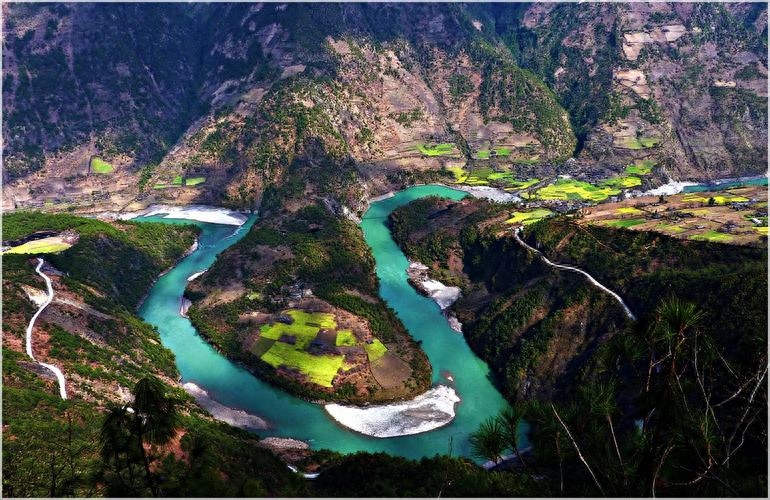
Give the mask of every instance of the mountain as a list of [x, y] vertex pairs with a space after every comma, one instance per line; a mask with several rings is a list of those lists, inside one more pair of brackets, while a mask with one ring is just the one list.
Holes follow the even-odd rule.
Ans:
[[512, 164], [514, 171], [545, 176], [568, 172], [607, 177], [633, 160], [648, 159], [658, 164], [652, 183], [676, 179], [708, 179], [765, 172], [767, 160], [767, 16], [765, 4], [215, 4], [152, 5], [46, 4], [8, 4], [4, 6], [4, 203], [6, 208], [51, 205], [56, 209], [120, 208], [157, 201], [200, 201], [246, 207], [258, 206], [269, 186], [282, 183], [296, 162], [316, 171], [328, 169], [325, 160], [349, 165], [333, 182], [320, 176], [311, 186], [354, 208], [366, 195], [378, 194], [408, 179], [453, 179], [446, 169], [490, 162]]

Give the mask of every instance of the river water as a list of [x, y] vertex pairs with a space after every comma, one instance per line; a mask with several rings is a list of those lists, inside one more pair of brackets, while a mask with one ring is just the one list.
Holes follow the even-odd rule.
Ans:
[[[139, 312], [141, 317], [158, 328], [162, 343], [174, 352], [183, 383], [191, 382], [208, 392], [209, 397], [224, 405], [262, 417], [270, 423], [270, 429], [257, 431], [262, 436], [290, 437], [306, 441], [315, 449], [325, 448], [346, 453], [358, 451], [385, 452], [410, 458], [447, 454], [470, 456], [468, 438], [483, 420], [495, 414], [507, 404], [493, 385], [487, 365], [473, 354], [461, 335], [452, 330], [435, 302], [418, 294], [407, 282], [406, 270], [408, 261], [393, 240], [384, 222], [391, 211], [418, 198], [435, 195], [457, 200], [463, 198], [467, 193], [436, 185], [411, 187], [390, 198], [373, 203], [364, 215], [361, 228], [375, 258], [381, 296], [396, 312], [414, 338], [420, 341], [433, 367], [433, 383], [454, 387], [461, 399], [457, 406], [455, 419], [447, 426], [421, 434], [383, 439], [358, 434], [336, 423], [321, 406], [300, 400], [258, 379], [217, 352], [199, 336], [188, 320], [179, 314], [180, 302], [188, 277], [211, 266], [218, 254], [244, 236], [257, 219], [254, 215], [241, 227], [144, 216], [134, 220], [184, 224], [194, 223], [202, 229], [198, 249], [161, 277], [150, 291]], [[448, 373], [454, 381], [446, 379]]]

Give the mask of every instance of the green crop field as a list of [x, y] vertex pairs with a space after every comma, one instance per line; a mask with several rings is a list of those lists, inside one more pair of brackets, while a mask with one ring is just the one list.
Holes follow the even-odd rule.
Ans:
[[586, 182], [569, 179], [558, 179], [552, 184], [539, 189], [535, 194], [536, 198], [544, 200], [576, 200], [601, 201], [611, 196], [619, 194], [620, 190], [609, 187], [599, 187]]
[[60, 241], [52, 241], [48, 238], [32, 241], [31, 241], [12, 248], [5, 252], [5, 254], [41, 254], [58, 253], [71, 247], [71, 244]]
[[474, 156], [475, 159], [489, 159], [490, 157], [490, 151], [488, 150], [479, 150]]
[[384, 356], [388, 349], [382, 343], [379, 339], [375, 339], [370, 345], [369, 343], [365, 344], [365, 349], [369, 358], [369, 361], [373, 363], [374, 362]]
[[627, 228], [646, 223], [647, 221], [644, 219], [622, 219], [618, 220], [610, 220], [604, 221], [605, 225], [610, 227], [623, 228]]
[[90, 168], [92, 172], [102, 174], [108, 174], [113, 172], [114, 168], [111, 164], [97, 157], [92, 157], [90, 164]]
[[468, 173], [460, 166], [448, 166], [446, 169], [453, 173], [456, 183], [462, 183], [466, 181], [468, 177]]
[[727, 242], [732, 241], [733, 237], [727, 234], [721, 233], [710, 229], [701, 234], [697, 234], [690, 236], [690, 239], [695, 240], [703, 240], [715, 242]]
[[321, 328], [328, 329], [335, 329], [337, 325], [333, 315], [329, 313], [309, 313], [298, 310], [290, 310], [285, 313], [294, 320], [292, 324], [287, 324], [280, 322], [276, 322], [270, 325], [263, 325], [260, 329], [260, 337], [275, 340], [280, 339], [282, 335], [292, 336], [296, 338], [295, 347], [301, 350], [305, 349], [315, 338]]
[[629, 149], [637, 150], [650, 148], [654, 147], [661, 142], [661, 138], [647, 137], [642, 137], [638, 138], [634, 137], [625, 137], [622, 142], [623, 146]]
[[626, 174], [637, 175], [648, 175], [652, 172], [652, 167], [657, 163], [651, 160], [636, 160], [635, 163], [626, 167], [625, 172]]
[[660, 223], [656, 225], [653, 229], [663, 232], [676, 234], [681, 233], [686, 231], [686, 229], [682, 227], [675, 224]]
[[479, 167], [472, 170], [466, 180], [466, 184], [471, 185], [488, 185], [490, 176], [495, 174], [495, 172], [492, 168], [488, 167]]
[[356, 338], [350, 330], [341, 330], [337, 333], [336, 342], [336, 346], [356, 346], [358, 342]]
[[[716, 195], [718, 196], [713, 196], [715, 204], [720, 205], [724, 205], [729, 203], [746, 202], [750, 200], [746, 197], [731, 195]], [[693, 202], [708, 203], [709, 197], [706, 197], [695, 194], [690, 194], [692, 195], [687, 195], [682, 198], [682, 201], [689, 202]]]
[[451, 143], [444, 143], [431, 147], [429, 147], [421, 144], [417, 146], [417, 149], [423, 154], [427, 156], [436, 156], [451, 155], [455, 153], [455, 145]]
[[631, 207], [621, 207], [616, 209], [616, 213], [622, 215], [640, 215], [645, 213], [645, 212], [637, 208]]
[[[294, 368], [307, 375], [312, 382], [325, 387], [332, 387], [332, 381], [338, 370], [343, 367], [344, 356], [331, 354], [315, 355], [305, 350], [317, 336], [320, 330], [336, 330], [338, 325], [332, 313], [312, 313], [294, 309], [283, 312], [294, 320], [292, 324], [278, 322], [260, 327], [260, 336], [252, 347], [251, 351], [273, 367], [283, 366]], [[335, 346], [356, 346], [361, 344], [351, 330], [338, 330], [334, 340]], [[377, 360], [388, 350], [379, 340], [375, 339], [373, 344], [363, 344], [371, 362]], [[283, 335], [294, 337], [294, 343], [279, 341]]]
[[509, 172], [493, 172], [488, 175], [488, 180], [493, 181], [500, 181], [509, 182], [513, 180], [513, 173]]
[[188, 186], [194, 186], [205, 183], [206, 179], [205, 177], [193, 177], [191, 178], [187, 178], [185, 181], [185, 185]]
[[539, 208], [528, 212], [512, 212], [512, 217], [506, 220], [505, 223], [510, 224], [520, 224], [526, 225], [531, 224], [549, 216], [553, 215], [553, 211], [546, 209]]
[[535, 178], [531, 178], [523, 181], [517, 180], [512, 180], [508, 181], [508, 185], [505, 189], [509, 191], [527, 189], [535, 185], [540, 182], [540, 179]]
[[634, 187], [642, 185], [642, 181], [639, 177], [633, 176], [617, 176], [606, 180], [601, 183], [602, 187], [603, 186], [619, 189], [622, 189]]
[[297, 369], [308, 377], [312, 382], [325, 387], [332, 387], [332, 381], [343, 364], [344, 356], [340, 355], [326, 355], [318, 356], [310, 354], [301, 350], [297, 350], [295, 346], [280, 342], [275, 342], [271, 348], [263, 355], [261, 359], [274, 367], [284, 366]]
[[183, 183], [183, 179], [182, 175], [176, 175], [173, 179], [171, 184], [177, 186], [181, 186]]
[[655, 226], [655, 229], [666, 232], [677, 233], [682, 233], [688, 230], [678, 225], [674, 224], [661, 223]]
[[502, 148], [495, 148], [494, 150], [498, 156], [509, 156], [511, 152], [512, 151], [508, 148], [500, 147]]

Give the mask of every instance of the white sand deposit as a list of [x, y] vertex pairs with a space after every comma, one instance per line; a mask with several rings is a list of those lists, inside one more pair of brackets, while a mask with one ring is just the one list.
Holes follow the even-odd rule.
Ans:
[[260, 417], [241, 410], [228, 407], [212, 399], [205, 390], [193, 383], [188, 382], [183, 385], [184, 390], [195, 398], [199, 405], [205, 409], [216, 419], [227, 423], [236, 427], [247, 429], [265, 429], [269, 428], [268, 422]]
[[456, 186], [451, 186], [452, 188], [468, 192], [472, 196], [476, 198], [483, 198], [500, 203], [505, 203], [520, 202], [521, 198], [514, 194], [501, 189], [488, 186], [472, 186], [458, 185]]
[[412, 400], [384, 405], [374, 405], [366, 407], [345, 406], [338, 404], [327, 404], [324, 409], [338, 422], [344, 426], [366, 435], [383, 438], [410, 435], [426, 432], [449, 424], [455, 418], [455, 404], [461, 400], [454, 389], [440, 384]]
[[138, 212], [120, 214], [119, 218], [124, 219], [132, 219], [136, 217], [155, 216], [163, 216], [163, 218], [176, 219], [192, 220], [209, 223], [240, 226], [246, 222], [248, 218], [247, 214], [223, 208], [200, 205], [181, 206], [159, 205], [152, 205], [146, 209]]

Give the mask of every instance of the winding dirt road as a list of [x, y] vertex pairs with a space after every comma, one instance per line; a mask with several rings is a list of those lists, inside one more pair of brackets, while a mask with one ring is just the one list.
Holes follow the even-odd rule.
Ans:
[[45, 280], [47, 287], [48, 297], [33, 316], [26, 330], [26, 351], [29, 357], [40, 365], [53, 372], [58, 380], [60, 395], [62, 399], [67, 399], [65, 381], [64, 375], [59, 368], [53, 365], [37, 361], [34, 356], [32, 350], [32, 334], [35, 322], [44, 309], [53, 301], [54, 295], [51, 279], [41, 271], [44, 261], [42, 258], [38, 258], [38, 264], [35, 270]]
[[616, 293], [600, 283], [587, 272], [575, 267], [553, 263], [538, 250], [530, 246], [521, 239], [519, 235], [521, 231], [521, 226], [513, 232], [515, 238], [520, 245], [536, 254], [547, 264], [553, 267], [579, 273], [583, 275], [594, 285], [607, 293], [617, 300], [623, 308], [628, 318], [634, 321], [637, 319], [620, 296]]

